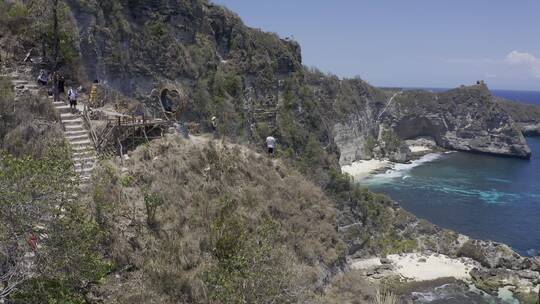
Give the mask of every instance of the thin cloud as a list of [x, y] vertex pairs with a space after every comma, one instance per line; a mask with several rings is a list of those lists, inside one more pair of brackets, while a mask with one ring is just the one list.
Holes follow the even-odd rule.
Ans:
[[520, 52], [515, 50], [506, 55], [505, 62], [511, 65], [521, 66], [525, 67], [532, 73], [535, 78], [540, 78], [540, 59], [533, 55], [525, 52]]

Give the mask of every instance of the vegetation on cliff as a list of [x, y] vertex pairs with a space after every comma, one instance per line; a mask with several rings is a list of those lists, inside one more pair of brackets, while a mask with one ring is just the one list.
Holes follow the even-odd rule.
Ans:
[[97, 291], [95, 296], [112, 291], [118, 303], [146, 302], [154, 296], [167, 303], [204, 303], [216, 301], [222, 303], [291, 303], [301, 302], [313, 297], [325, 278], [340, 265], [345, 256], [345, 246], [336, 232], [336, 210], [331, 200], [318, 188], [304, 179], [299, 173], [287, 168], [281, 161], [268, 159], [239, 146], [225, 145], [210, 141], [187, 141], [176, 137], [152, 142], [150, 145], [139, 147], [124, 164], [108, 162], [96, 173], [92, 200], [95, 206], [97, 220], [109, 236], [108, 251], [117, 269], [130, 269], [119, 273], [122, 278], [139, 277], [120, 288], [114, 284]]
[[57, 121], [57, 116], [49, 101], [35, 96], [21, 96], [17, 99], [10, 83], [5, 78], [0, 78], [0, 181], [0, 281], [3, 287], [0, 293], [0, 300], [8, 298], [15, 303], [52, 303], [53, 300], [65, 303], [84, 303], [84, 298], [80, 291], [97, 282], [110, 270], [109, 264], [103, 259], [100, 243], [101, 232], [95, 222], [89, 217], [88, 208], [77, 200], [77, 179], [70, 156], [70, 148], [63, 142]]
[[[203, 131], [213, 115], [219, 119], [219, 133], [234, 144], [195, 138], [191, 141], [169, 138], [143, 145], [129, 155], [130, 159], [102, 161], [88, 194], [73, 198], [75, 188], [69, 153], [65, 149], [49, 150], [50, 146], [62, 146], [56, 114], [46, 100], [26, 96], [15, 102], [8, 82], [0, 80], [3, 95], [0, 99], [2, 164], [4, 171], [21, 173], [0, 175], [2, 190], [7, 192], [1, 207], [9, 211], [12, 206], [45, 206], [23, 226], [19, 226], [20, 213], [4, 221], [17, 219], [16, 234], [0, 232], [7, 240], [1, 252], [2, 262], [10, 263], [9, 246], [23, 242], [26, 230], [46, 220], [47, 237], [40, 249], [46, 257], [35, 264], [36, 271], [21, 283], [11, 299], [24, 303], [102, 303], [279, 303], [334, 302], [361, 294], [365, 302], [375, 296], [361, 288], [369, 285], [353, 274], [338, 277], [328, 286], [334, 274], [342, 269], [346, 255], [361, 257], [427, 249], [456, 255], [461, 245], [458, 235], [415, 218], [385, 197], [354, 186], [348, 176], [339, 173], [340, 162], [366, 157], [399, 157], [406, 135], [398, 133], [391, 115], [422, 110], [425, 116], [468, 109], [463, 102], [457, 110], [433, 101], [434, 95], [415, 93], [396, 99], [397, 111], [381, 116], [391, 96], [359, 79], [342, 80], [302, 66], [298, 43], [246, 27], [234, 13], [206, 1], [78, 0], [52, 0], [39, 7], [36, 1], [5, 1], [0, 4], [0, 22], [3, 64], [17, 65], [31, 48], [34, 59], [41, 58], [40, 67], [61, 70], [71, 83], [84, 84], [97, 78], [109, 89], [145, 103], [152, 112], [159, 100], [149, 94], [162, 83], [173, 84], [188, 102], [186, 122], [199, 124]], [[279, 143], [277, 161], [257, 154], [265, 136], [274, 135]], [[484, 93], [475, 91], [465, 101], [490, 105]], [[29, 187], [39, 180], [52, 182], [36, 188]], [[358, 282], [360, 287], [347, 291], [349, 282]], [[495, 106], [488, 112], [496, 116], [502, 114]], [[18, 188], [25, 181], [31, 181], [28, 187]], [[456, 94], [470, 94], [467, 89]]]

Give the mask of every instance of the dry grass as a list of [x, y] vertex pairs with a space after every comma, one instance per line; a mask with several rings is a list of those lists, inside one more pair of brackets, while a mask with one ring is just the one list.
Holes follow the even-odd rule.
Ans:
[[317, 302], [323, 304], [371, 304], [376, 295], [376, 286], [372, 283], [366, 281], [366, 277], [359, 271], [352, 270], [343, 274], [337, 275], [330, 283], [324, 296]]
[[376, 294], [375, 298], [372, 302], [372, 304], [397, 304], [399, 300], [398, 296], [392, 292], [387, 290], [379, 289]]
[[[344, 247], [336, 232], [336, 211], [332, 203], [319, 188], [304, 179], [299, 173], [286, 167], [281, 163], [253, 153], [239, 147], [213, 142], [207, 144], [195, 143], [177, 138], [171, 138], [153, 142], [136, 150], [125, 164], [127, 170], [122, 171], [116, 163], [105, 164], [96, 174], [94, 200], [99, 222], [111, 232], [110, 253], [120, 268], [127, 265], [145, 273], [134, 289], [134, 296], [152, 288], [171, 302], [193, 303], [238, 301], [247, 303], [298, 302], [311, 297], [317, 287], [322, 286], [325, 269], [339, 263], [344, 255]], [[155, 217], [149, 226], [145, 197], [157, 197], [163, 201], [154, 211]], [[225, 254], [220, 254], [218, 248], [224, 248]], [[129, 303], [130, 297], [119, 303]]]
[[30, 95], [23, 97], [17, 101], [14, 100], [14, 94], [9, 80], [5, 78], [0, 78], [0, 148], [5, 150], [15, 156], [30, 155], [36, 157], [42, 156], [50, 144], [62, 138], [61, 128], [58, 122], [58, 117], [52, 104], [46, 99]]

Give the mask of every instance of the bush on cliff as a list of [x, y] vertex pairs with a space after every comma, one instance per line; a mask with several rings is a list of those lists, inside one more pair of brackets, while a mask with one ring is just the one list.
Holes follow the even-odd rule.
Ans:
[[1, 278], [4, 288], [0, 292], [0, 300], [13, 293], [11, 299], [16, 303], [47, 303], [51, 299], [59, 300], [64, 299], [76, 303], [82, 302], [79, 291], [90, 283], [98, 282], [108, 271], [108, 263], [101, 258], [99, 242], [101, 234], [94, 222], [88, 219], [84, 206], [72, 198], [77, 181], [69, 155], [69, 148], [61, 144], [54, 148], [50, 149], [38, 158], [23, 157], [17, 158], [3, 152], [0, 158], [0, 237], [0, 259], [2, 263]]

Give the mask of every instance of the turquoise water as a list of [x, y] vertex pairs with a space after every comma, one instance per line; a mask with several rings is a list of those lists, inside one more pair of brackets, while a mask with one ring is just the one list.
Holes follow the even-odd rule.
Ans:
[[540, 254], [540, 138], [526, 138], [533, 152], [532, 160], [523, 160], [457, 152], [437, 155], [429, 155], [411, 165], [398, 165], [395, 170], [375, 176], [364, 182], [371, 190], [384, 193], [400, 203], [405, 209], [442, 227], [451, 229], [475, 238], [496, 241], [510, 245], [521, 254], [526, 255]]

